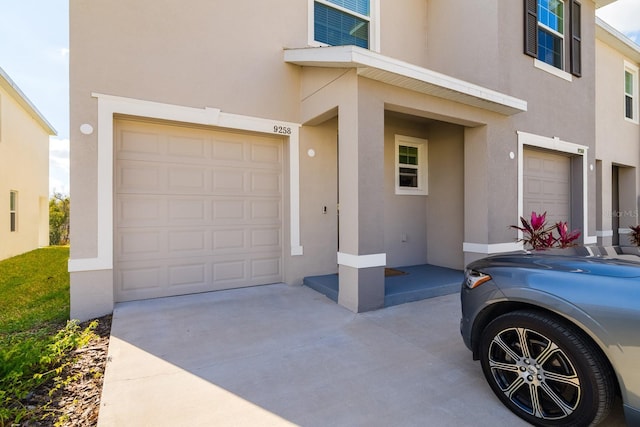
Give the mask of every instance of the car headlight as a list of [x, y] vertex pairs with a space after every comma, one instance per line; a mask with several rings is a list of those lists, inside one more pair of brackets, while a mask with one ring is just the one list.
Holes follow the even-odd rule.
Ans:
[[467, 269], [465, 270], [464, 281], [465, 286], [470, 289], [473, 289], [490, 280], [491, 280], [491, 276], [487, 274], [480, 272], [476, 270]]

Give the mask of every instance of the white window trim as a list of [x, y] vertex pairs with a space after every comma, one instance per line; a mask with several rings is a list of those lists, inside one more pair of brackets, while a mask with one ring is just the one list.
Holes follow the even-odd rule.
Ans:
[[539, 69], [543, 71], [547, 72], [555, 76], [563, 79], [569, 82], [573, 82], [573, 76], [569, 73], [556, 67], [538, 59], [534, 57], [534, 66]]
[[[395, 195], [428, 195], [428, 141], [424, 139], [400, 135], [395, 135], [394, 159]], [[399, 145], [414, 147], [418, 148], [418, 187], [414, 189], [405, 187], [400, 187], [399, 180], [399, 170], [400, 166], [399, 159]]]
[[283, 127], [290, 128], [290, 133], [281, 136], [289, 138], [290, 210], [290, 234], [291, 256], [303, 255], [303, 248], [300, 243], [299, 132], [301, 124], [221, 112], [218, 108], [195, 108], [95, 93], [91, 95], [98, 100], [98, 123], [97, 142], [98, 152], [97, 179], [97, 256], [93, 258], [77, 258], [68, 260], [68, 272], [107, 270], [113, 270], [113, 207], [114, 203], [113, 188], [113, 161], [114, 137], [113, 132], [114, 116], [120, 114], [148, 118], [174, 121], [270, 134], [274, 134], [274, 129]]
[[[518, 131], [518, 218], [515, 219], [515, 223], [519, 223], [519, 218], [523, 216], [524, 204], [524, 150], [525, 146], [542, 148], [558, 152], [581, 156], [582, 160], [583, 186], [583, 202], [582, 200], [583, 212], [582, 235], [584, 240], [584, 244], [593, 244], [597, 243], [597, 236], [588, 236], [588, 173], [590, 169], [588, 166], [588, 146], [568, 142], [556, 137], [551, 138], [525, 132]], [[522, 237], [521, 232], [519, 232], [519, 237]]]
[[[623, 115], [626, 121], [636, 124], [640, 124], [640, 112], [638, 111], [640, 106], [639, 97], [640, 99], [639, 82], [639, 68], [633, 64], [627, 61], [624, 61], [624, 73], [629, 72], [632, 76], [633, 92], [631, 93], [632, 99], [632, 109], [633, 117], [629, 119], [626, 115], [625, 107], [623, 104]], [[623, 86], [624, 95], [626, 99], [626, 87]], [[626, 84], [623, 80], [623, 85]]]
[[323, 43], [315, 40], [314, 27], [314, 5], [316, 1], [336, 9], [345, 11], [345, 12], [369, 21], [369, 28], [370, 32], [369, 37], [369, 50], [376, 52], [380, 52], [380, 0], [370, 0], [370, 16], [364, 16], [350, 10], [341, 7], [325, 0], [308, 0], [308, 45], [312, 47], [325, 47], [329, 45]]
[[[541, 28], [562, 39], [562, 47], [561, 58], [562, 68], [558, 68], [536, 58], [534, 60], [534, 66], [537, 68], [547, 72], [570, 82], [572, 81], [572, 75], [565, 70], [566, 58], [566, 53], [567, 49], [565, 45], [565, 37], [567, 22], [565, 18], [567, 17], [566, 2], [563, 0], [558, 0], [562, 3], [563, 13], [563, 32], [561, 33], [549, 27], [541, 22], [539, 18], [537, 22], [538, 28]], [[538, 49], [540, 48], [538, 44]]]

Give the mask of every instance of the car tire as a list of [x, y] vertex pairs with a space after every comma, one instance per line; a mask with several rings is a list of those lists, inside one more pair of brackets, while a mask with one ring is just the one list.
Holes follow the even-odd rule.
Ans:
[[483, 373], [497, 397], [513, 412], [531, 424], [539, 426], [594, 426], [606, 418], [611, 409], [615, 395], [615, 385], [609, 365], [601, 351], [575, 327], [552, 316], [538, 311], [521, 310], [501, 315], [488, 324], [482, 333], [480, 344], [480, 357]]

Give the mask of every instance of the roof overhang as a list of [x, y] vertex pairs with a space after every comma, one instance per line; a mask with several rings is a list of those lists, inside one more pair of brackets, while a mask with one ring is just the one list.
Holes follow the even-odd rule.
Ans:
[[394, 86], [403, 88], [495, 112], [508, 116], [527, 111], [527, 102], [511, 96], [443, 74], [392, 58], [361, 48], [353, 46], [334, 46], [328, 47], [289, 49], [284, 51], [284, 61], [301, 66], [318, 67], [345, 68], [356, 68], [358, 75]]
[[608, 5], [618, 0], [595, 0], [596, 8], [600, 8]]
[[0, 87], [4, 88], [29, 115], [44, 129], [47, 134], [53, 136], [57, 135], [56, 131], [27, 97], [6, 73], [1, 67], [0, 69]]
[[600, 40], [618, 51], [636, 63], [640, 63], [640, 47], [622, 33], [617, 30], [598, 17], [596, 17], [596, 36], [598, 40]]

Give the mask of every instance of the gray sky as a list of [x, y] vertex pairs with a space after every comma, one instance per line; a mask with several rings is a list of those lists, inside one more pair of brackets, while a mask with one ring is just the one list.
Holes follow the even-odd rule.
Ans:
[[[0, 65], [57, 131], [58, 135], [50, 139], [50, 190], [69, 194], [69, 106], [68, 62], [69, 54], [68, 31], [68, 0], [0, 0]], [[640, 45], [640, 0], [618, 0], [614, 3], [601, 9], [597, 13], [599, 17]]]

